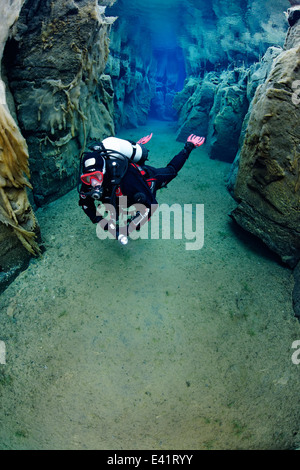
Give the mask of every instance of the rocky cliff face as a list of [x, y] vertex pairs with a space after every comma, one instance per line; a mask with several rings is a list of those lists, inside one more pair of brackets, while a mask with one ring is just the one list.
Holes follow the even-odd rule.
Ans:
[[[298, 20], [289, 28], [285, 49], [274, 61], [266, 82], [257, 89], [252, 106], [244, 142], [241, 150], [239, 167], [234, 192], [235, 197], [239, 203], [238, 207], [233, 211], [232, 216], [240, 225], [263, 240], [272, 250], [280, 255], [283, 261], [294, 267], [300, 258], [300, 140], [299, 133], [300, 111], [299, 89], [300, 79], [300, 21]], [[300, 12], [300, 6], [293, 8]]]
[[284, 40], [286, 29], [283, 13], [288, 5], [286, 0], [264, 0], [236, 0], [232, 2], [225, 0], [212, 0], [208, 2], [204, 0], [187, 0], [188, 5], [182, 15], [183, 31], [181, 43], [184, 50], [187, 63], [187, 75], [199, 76], [212, 69], [226, 69], [228, 64], [249, 65], [259, 60], [265, 53], [268, 47], [275, 45], [281, 45]]
[[283, 12], [287, 2], [279, 2], [275, 5], [270, 2], [263, 3], [253, 0], [242, 2], [226, 3], [226, 15], [224, 15], [225, 3], [219, 1], [211, 2], [209, 6], [197, 1], [189, 0], [189, 5], [184, 16], [184, 34], [180, 37], [186, 60], [186, 67], [189, 77], [182, 92], [178, 93], [173, 104], [178, 114], [178, 129], [177, 140], [182, 141], [195, 129], [207, 137], [206, 146], [211, 158], [233, 162], [240, 146], [244, 119], [247, 115], [255, 90], [259, 83], [264, 80], [263, 76], [266, 70], [266, 63], [271, 64], [270, 55], [265, 53], [268, 47], [274, 51], [283, 46], [286, 29]]
[[35, 203], [41, 205], [62, 195], [74, 187], [78, 172], [79, 155], [89, 138], [100, 138], [113, 134], [113, 93], [110, 77], [103, 75], [108, 55], [108, 36], [113, 19], [105, 17], [105, 5], [113, 2], [90, 0], [77, 1], [73, 0], [25, 0], [20, 15], [4, 53], [4, 63], [11, 90], [15, 101], [20, 128], [27, 141], [30, 157], [31, 178]]
[[[30, 255], [39, 253], [39, 247], [36, 241], [39, 230], [37, 222], [27, 196], [27, 189], [32, 187], [27, 179], [30, 177], [28, 165], [28, 150], [26, 142], [21, 134], [16, 122], [8, 110], [6, 87], [1, 76], [0, 81], [0, 261], [0, 292], [28, 262]], [[23, 2], [19, 0], [13, 0], [8, 7], [7, 2], [0, 0], [0, 13], [3, 22], [0, 33], [0, 63], [10, 28], [18, 17]]]
[[239, 139], [242, 127], [243, 120], [249, 108], [249, 101], [247, 95], [247, 85], [250, 74], [249, 70], [244, 67], [238, 67], [233, 70], [229, 70], [222, 72], [210, 72], [205, 74], [203, 78], [197, 79], [190, 78], [187, 82], [183, 91], [177, 94], [172, 105], [177, 109], [179, 127], [177, 135], [177, 140], [184, 142], [189, 134], [194, 132], [206, 136], [207, 140], [206, 144], [211, 158], [231, 162], [233, 161], [237, 152]]
[[[140, 0], [134, 0], [129, 4], [123, 0], [118, 0], [110, 12], [118, 17], [112, 28], [110, 36], [110, 54], [106, 71], [112, 78], [115, 95], [115, 127], [136, 127], [140, 125], [144, 125], [149, 115], [158, 119], [165, 120], [176, 119], [176, 114], [172, 104], [176, 92], [182, 88], [185, 75], [185, 67], [182, 52], [176, 41], [176, 26], [173, 33], [174, 25], [174, 14], [179, 16], [177, 1], [171, 5], [167, 2], [160, 2], [156, 0], [150, 4], [146, 4]], [[164, 41], [160, 42], [163, 34]]]
[[135, 34], [132, 35], [127, 22], [122, 17], [118, 17], [114, 25], [110, 34], [110, 52], [105, 71], [106, 74], [111, 77], [114, 93], [114, 122], [116, 131], [122, 127], [136, 127], [140, 125], [144, 125], [148, 117], [152, 99], [155, 93], [155, 76], [156, 65], [152, 54], [137, 54], [140, 44], [140, 38], [143, 38], [143, 45], [147, 50], [151, 50], [150, 41], [150, 36], [143, 29], [142, 25], [138, 22], [135, 26]]
[[[153, 0], [150, 5], [141, 0], [133, 0], [129, 3], [119, 0], [107, 17], [105, 8], [114, 4], [114, 0], [12, 0], [10, 6], [18, 7], [19, 19], [12, 29], [5, 49], [2, 69], [9, 85], [6, 96], [9, 107], [25, 138], [30, 157], [31, 179], [35, 204], [39, 206], [57, 198], [76, 186], [79, 156], [89, 139], [102, 139], [122, 126], [135, 127], [146, 122], [148, 114], [165, 119], [173, 118], [172, 100], [187, 75], [185, 87], [175, 96], [174, 105], [179, 117], [178, 140], [184, 140], [188, 134], [196, 131], [207, 136], [207, 142], [211, 157], [232, 162], [240, 146], [241, 164], [237, 180], [238, 158], [235, 165], [230, 185], [240, 203], [233, 216], [242, 225], [260, 236], [291, 265], [296, 262], [298, 246], [297, 216], [299, 209], [298, 198], [298, 142], [294, 123], [286, 123], [282, 140], [273, 133], [275, 128], [282, 135], [281, 122], [293, 115], [298, 120], [298, 108], [287, 98], [293, 96], [298, 100], [297, 92], [299, 47], [299, 7], [293, 6], [288, 15], [290, 26], [283, 53], [277, 48], [272, 48], [257, 65], [250, 65], [262, 55], [270, 44], [283, 44], [285, 28], [282, 13], [286, 6], [286, 0], [273, 1], [239, 0], [229, 5], [226, 1], [214, 0], [208, 3], [202, 0], [163, 1]], [[272, 221], [263, 228], [261, 223], [249, 223], [252, 207], [256, 210], [255, 217]], [[279, 241], [270, 234], [272, 224], [275, 233], [284, 232]], [[5, 240], [7, 228], [2, 223], [0, 237]], [[288, 252], [288, 232], [293, 242]], [[110, 46], [107, 38], [111, 32]], [[120, 18], [114, 23], [116, 14]]]
[[[240, 81], [239, 72], [235, 73], [236, 83], [231, 73], [233, 68], [245, 69], [251, 64], [259, 60], [269, 46], [276, 44], [283, 45], [286, 29], [283, 12], [286, 7], [286, 0], [262, 2], [258, 0], [239, 0], [231, 3], [215, 0], [208, 2], [204, 0], [166, 0], [162, 2], [155, 0], [148, 4], [141, 0], [133, 0], [129, 3], [122, 0], [118, 0], [112, 9], [112, 14], [119, 17], [112, 29], [110, 46], [111, 54], [107, 71], [113, 78], [116, 111], [115, 118], [116, 127], [124, 126], [128, 127], [144, 124], [147, 114], [160, 119], [177, 119], [176, 109], [179, 113], [179, 123], [178, 140], [184, 139], [191, 127], [208, 130], [208, 125], [204, 126], [204, 121], [210, 121], [210, 140], [212, 147], [212, 158], [219, 158], [232, 161], [237, 151], [238, 143], [238, 136], [248, 103], [245, 91], [245, 85]], [[207, 74], [212, 71], [223, 74], [219, 81], [223, 82], [220, 86], [212, 116], [208, 116], [215, 100], [204, 104], [199, 88], [207, 86], [210, 78]], [[223, 136], [221, 120], [223, 116], [226, 121], [233, 119], [234, 123], [230, 129], [232, 137], [231, 150], [226, 152], [221, 143]], [[198, 90], [186, 106], [182, 99], [188, 100], [194, 92], [190, 79], [198, 81]], [[175, 110], [172, 105], [175, 94], [183, 88], [183, 81], [187, 76], [187, 82], [184, 92], [175, 97]], [[222, 73], [229, 67], [230, 71], [228, 77]], [[214, 120], [216, 132], [213, 137], [213, 124]], [[228, 108], [223, 110], [219, 106]]]

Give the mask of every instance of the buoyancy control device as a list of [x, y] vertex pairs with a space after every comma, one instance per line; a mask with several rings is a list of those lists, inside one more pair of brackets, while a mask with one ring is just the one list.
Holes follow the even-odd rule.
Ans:
[[108, 137], [101, 142], [105, 150], [109, 151], [110, 155], [113, 156], [118, 157], [118, 155], [123, 155], [127, 157], [131, 161], [140, 165], [144, 164], [148, 157], [148, 150], [144, 147], [137, 143], [122, 139], [114, 137]]

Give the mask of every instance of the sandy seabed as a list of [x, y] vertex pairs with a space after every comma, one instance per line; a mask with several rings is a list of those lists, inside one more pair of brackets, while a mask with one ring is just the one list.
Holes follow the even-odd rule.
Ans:
[[[205, 236], [203, 249], [186, 251], [186, 240], [131, 240], [125, 248], [112, 240], [98, 240], [96, 228], [78, 207], [76, 190], [37, 212], [46, 251], [40, 259], [34, 259], [0, 297], [1, 337], [6, 346], [6, 364], [0, 366], [0, 449], [104, 449], [108, 450], [239, 449], [292, 449], [299, 446], [299, 378], [300, 366], [292, 362], [292, 343], [300, 338], [300, 325], [293, 315], [291, 299], [293, 280], [291, 272], [257, 240], [236, 227], [227, 214], [237, 205], [226, 189], [225, 183], [230, 167], [228, 163], [209, 160], [204, 146], [193, 151], [188, 161], [176, 179], [158, 193], [159, 203], [205, 205]], [[174, 125], [151, 122], [147, 127], [121, 132], [120, 137], [136, 140], [152, 131], [154, 135], [148, 145], [151, 165], [164, 166], [183, 146], [175, 140]]]

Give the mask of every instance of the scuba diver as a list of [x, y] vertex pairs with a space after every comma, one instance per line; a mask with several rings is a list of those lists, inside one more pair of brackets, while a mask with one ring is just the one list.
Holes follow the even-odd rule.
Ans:
[[[183, 149], [164, 168], [157, 168], [144, 164], [148, 158], [148, 151], [145, 146], [152, 137], [152, 133], [140, 139], [137, 143], [113, 137], [109, 137], [89, 147], [91, 151], [84, 154], [80, 166], [80, 180], [78, 185], [79, 199], [79, 205], [92, 222], [99, 224], [104, 231], [108, 231], [122, 244], [127, 244], [129, 235], [135, 230], [140, 230], [141, 226], [148, 221], [158, 205], [156, 198], [157, 190], [167, 186], [177, 175], [187, 160], [192, 150], [204, 144], [205, 138], [191, 134], [188, 138]], [[123, 208], [120, 202], [125, 196], [126, 208], [132, 206], [136, 208], [133, 213], [127, 212], [127, 217], [123, 227], [120, 221]], [[101, 202], [100, 206], [96, 209], [95, 202]], [[101, 214], [101, 208], [105, 210], [106, 215]]]

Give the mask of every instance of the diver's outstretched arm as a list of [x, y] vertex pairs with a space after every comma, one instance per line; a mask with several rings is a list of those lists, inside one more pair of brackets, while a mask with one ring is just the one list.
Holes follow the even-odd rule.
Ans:
[[205, 138], [192, 134], [187, 138], [187, 140], [183, 150], [171, 160], [167, 166], [168, 167], [172, 167], [175, 171], [174, 177], [176, 176], [183, 166], [188, 158], [192, 150], [200, 146], [205, 143]]

